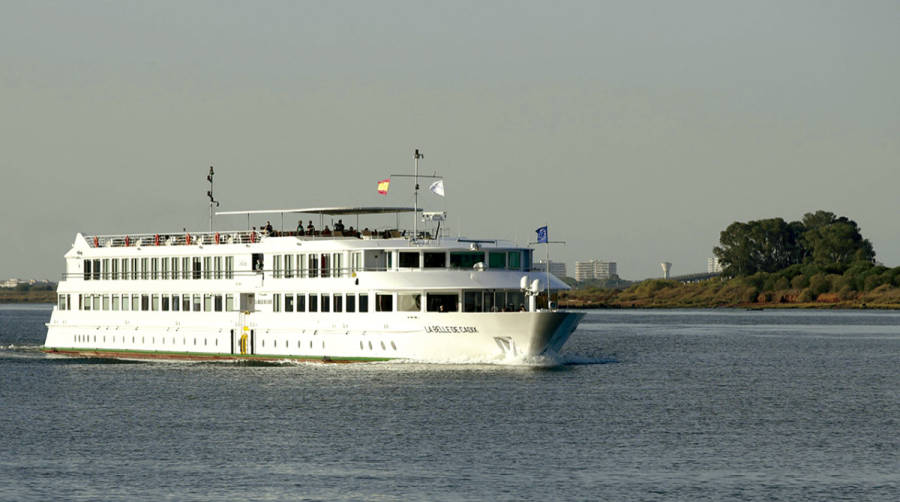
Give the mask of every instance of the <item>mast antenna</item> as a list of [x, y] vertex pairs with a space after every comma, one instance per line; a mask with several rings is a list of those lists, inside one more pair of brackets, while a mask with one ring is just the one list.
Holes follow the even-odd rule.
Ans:
[[213, 228], [213, 220], [214, 214], [213, 207], [219, 207], [219, 202], [214, 199], [213, 192], [213, 184], [214, 170], [213, 166], [210, 166], [209, 173], [207, 177], [210, 187], [206, 195], [209, 197], [209, 231], [212, 232]]
[[414, 204], [413, 221], [414, 219], [413, 237], [414, 241], [418, 239], [417, 225], [418, 215], [418, 193], [419, 189], [418, 176], [418, 171], [419, 159], [424, 158], [424, 156], [417, 147], [414, 154], [415, 164], [414, 197]]

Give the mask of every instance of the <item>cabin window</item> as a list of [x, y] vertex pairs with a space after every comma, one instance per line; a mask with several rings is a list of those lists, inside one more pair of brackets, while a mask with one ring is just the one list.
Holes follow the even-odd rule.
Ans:
[[112, 310], [115, 311], [119, 311], [120, 309], [120, 296], [118, 295], [112, 295], [111, 300], [112, 306]]
[[312, 253], [308, 255], [308, 277], [317, 277], [318, 265], [318, 255], [316, 254]]
[[501, 269], [506, 268], [506, 252], [489, 252], [489, 268], [494, 269], [494, 268]]
[[469, 269], [473, 268], [475, 264], [484, 261], [484, 252], [474, 252], [467, 251], [463, 252], [450, 252], [450, 268], [458, 268]]
[[131, 267], [130, 265], [131, 271], [131, 279], [133, 280], [137, 280], [139, 276], [138, 277], [139, 271], [139, 260], [136, 258], [132, 258], [131, 261]]
[[298, 254], [296, 259], [297, 265], [296, 267], [297, 271], [297, 277], [301, 278], [307, 276], [305, 275], [306, 265], [306, 254]]
[[424, 268], [446, 268], [446, 252], [424, 252]]
[[111, 264], [112, 269], [111, 270], [111, 279], [116, 280], [120, 279], [119, 272], [119, 260], [117, 259], [112, 259]]
[[121, 276], [119, 276], [123, 279], [128, 279], [129, 277], [129, 266], [128, 268], [129, 259], [125, 258], [120, 259]]
[[141, 295], [140, 299], [141, 309], [143, 311], [148, 311], [149, 309], [149, 304], [150, 300], [149, 295], [144, 294], [146, 295]]
[[309, 312], [318, 312], [318, 295], [316, 294], [309, 294], [308, 300], [309, 306]]
[[201, 279], [202, 275], [201, 266], [201, 261], [200, 257], [192, 257], [192, 279]]
[[187, 295], [187, 294], [182, 296], [182, 310], [183, 312], [187, 312], [191, 311], [191, 299], [190, 295]]
[[358, 271], [362, 269], [362, 256], [363, 256], [362, 252], [351, 252], [351, 270], [354, 272]]
[[273, 278], [280, 278], [282, 274], [282, 255], [275, 255], [273, 258]]
[[81, 309], [86, 311], [90, 311], [91, 309], [91, 299], [89, 295], [84, 295], [83, 297], [79, 294], [80, 302], [81, 302], [83, 298], [83, 305], [80, 304]]
[[234, 269], [234, 256], [226, 256], [225, 259], [225, 279], [233, 279]]
[[171, 295], [171, 311], [179, 311], [180, 304], [181, 300], [179, 295]]
[[321, 267], [321, 277], [330, 277], [330, 258], [327, 253], [323, 253], [320, 255]]
[[509, 291], [507, 294], [507, 298], [508, 308], [513, 311], [517, 311], [522, 310], [525, 305], [525, 297], [523, 292], [519, 291]]
[[203, 258], [203, 279], [212, 279], [212, 257], [207, 256]]
[[223, 261], [221, 256], [215, 256], [214, 259], [214, 274], [215, 272], [214, 279], [223, 279]]
[[332, 261], [331, 266], [332, 270], [332, 277], [339, 277], [343, 276], [342, 256], [343, 257], [342, 253], [334, 253], [332, 256]]
[[483, 295], [482, 291], [465, 291], [464, 296], [463, 307], [465, 312], [484, 312]]
[[207, 312], [211, 312], [213, 311], [212, 300], [212, 295], [210, 294], [204, 294], [204, 311]]
[[329, 294], [324, 293], [320, 295], [320, 312], [329, 312], [331, 305], [331, 298]]
[[285, 294], [284, 299], [284, 312], [294, 312], [294, 294]]
[[198, 294], [196, 294], [192, 296], [192, 311], [199, 312], [201, 311], [201, 296]]
[[213, 299], [214, 301], [214, 310], [217, 312], [222, 312], [223, 310], [223, 296], [221, 295], [214, 295]]
[[421, 294], [417, 293], [399, 293], [397, 303], [398, 311], [407, 312], [417, 312], [421, 310]]
[[129, 311], [130, 309], [130, 296], [128, 295], [122, 295], [121, 299], [122, 305], [122, 310], [125, 311]]
[[355, 295], [354, 295], [350, 293], [346, 294], [346, 312], [355, 312], [356, 308]]
[[364, 313], [362, 312], [367, 312], [369, 311], [368, 304], [368, 294], [364, 293], [360, 293], [359, 296], [359, 312]]
[[165, 280], [170, 278], [169, 271], [169, 258], [161, 258], [160, 269], [161, 267], [161, 278]]
[[158, 311], [160, 306], [160, 295], [156, 294], [153, 294], [151, 303], [152, 311]]
[[375, 294], [375, 304], [377, 312], [393, 312], [393, 294]]
[[264, 269], [264, 255], [260, 253], [253, 253], [252, 256], [253, 270], [261, 273]]
[[139, 311], [140, 309], [140, 295], [132, 295], [131, 300], [131, 309], [134, 311]]
[[103, 259], [102, 262], [102, 276], [103, 280], [109, 280], [110, 276], [110, 259]]
[[84, 276], [83, 279], [86, 280], [91, 280], [92, 276], [91, 270], [92, 266], [92, 264], [91, 260], [84, 260], [83, 263]]
[[181, 275], [182, 279], [189, 279], [191, 275], [191, 257], [181, 257]]
[[508, 254], [508, 268], [511, 270], [521, 270], [521, 251], [509, 251]]
[[400, 268], [420, 268], [420, 255], [418, 251], [414, 252], [400, 252], [398, 262]]
[[225, 298], [225, 310], [229, 312], [231, 312], [235, 310], [234, 305], [234, 299], [233, 295], [226, 295]]
[[102, 310], [106, 311], [110, 310], [110, 300], [109, 295], [103, 295], [102, 300]]
[[529, 271], [532, 269], [532, 261], [533, 257], [532, 254], [532, 250], [522, 250], [523, 261], [522, 265], [524, 270]]
[[160, 278], [159, 277], [159, 259], [157, 258], [152, 258], [151, 263], [151, 278], [155, 280]]
[[273, 294], [273, 299], [272, 303], [273, 307], [273, 312], [280, 312], [281, 310], [281, 294]]
[[284, 278], [293, 278], [293, 255], [283, 255], [284, 271]]
[[145, 280], [149, 278], [149, 271], [150, 273], [149, 264], [149, 258], [141, 258], [141, 279]]
[[333, 297], [333, 311], [336, 312], [342, 312], [343, 310], [343, 296], [340, 294], [335, 294]]
[[58, 310], [66, 310], [65, 295], [58, 295]]
[[101, 260], [97, 259], [92, 261], [92, 280], [100, 280], [101, 276]]
[[170, 297], [167, 295], [162, 295], [161, 298], [161, 310], [164, 311], [169, 311], [170, 309]]
[[170, 258], [171, 268], [171, 279], [179, 279], [180, 275], [179, 270], [179, 258], [175, 257]]
[[96, 311], [100, 310], [100, 296], [98, 295], [92, 295], [91, 299], [92, 301], [92, 310]]
[[427, 303], [426, 307], [428, 312], [456, 312], [458, 309], [458, 294], [443, 294], [427, 293]]

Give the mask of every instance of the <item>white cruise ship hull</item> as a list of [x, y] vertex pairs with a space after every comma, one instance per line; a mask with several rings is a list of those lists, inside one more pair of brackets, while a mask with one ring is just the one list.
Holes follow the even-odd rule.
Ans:
[[403, 359], [430, 362], [474, 362], [533, 357], [560, 350], [585, 314], [569, 312], [451, 312], [300, 314], [270, 313], [195, 313], [190, 316], [159, 312], [130, 312], [126, 315], [110, 312], [53, 311], [44, 350], [52, 354], [98, 357], [202, 360], [207, 359], [249, 359], [278, 360], [287, 359], [332, 362], [373, 361]]

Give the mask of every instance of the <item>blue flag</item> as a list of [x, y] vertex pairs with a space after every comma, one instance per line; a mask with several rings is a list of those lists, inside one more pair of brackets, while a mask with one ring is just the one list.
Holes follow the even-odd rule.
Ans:
[[537, 243], [548, 243], [548, 229], [547, 225], [536, 229], [537, 235]]

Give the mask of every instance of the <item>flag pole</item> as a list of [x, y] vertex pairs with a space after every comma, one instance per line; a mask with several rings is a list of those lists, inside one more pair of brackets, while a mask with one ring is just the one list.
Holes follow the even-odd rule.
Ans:
[[414, 200], [414, 208], [413, 217], [414, 221], [413, 236], [413, 241], [416, 241], [418, 236], [417, 231], [418, 204], [417, 202], [419, 186], [418, 181], [418, 171], [419, 159], [425, 157], [420, 153], [419, 149], [415, 149], [414, 157], [415, 161]]

